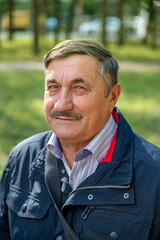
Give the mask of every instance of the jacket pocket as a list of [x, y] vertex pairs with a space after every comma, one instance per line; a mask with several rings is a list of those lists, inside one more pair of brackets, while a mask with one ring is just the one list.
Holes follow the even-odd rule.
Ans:
[[39, 219], [43, 218], [46, 213], [48, 209], [50, 204], [45, 198], [43, 199], [39, 199], [32, 195], [32, 193], [30, 193], [18, 188], [15, 186], [11, 185], [9, 194], [8, 195], [6, 201], [7, 206], [20, 217], [29, 218], [35, 218]]
[[[84, 234], [81, 235], [81, 239], [84, 240], [128, 240], [148, 240], [149, 234], [149, 228], [147, 227], [135, 225], [127, 225], [118, 224], [120, 225], [107, 223], [100, 224], [97, 222], [96, 222], [90, 227], [91, 222], [88, 226], [88, 224], [85, 224], [83, 230]], [[96, 231], [97, 227], [95, 229], [95, 226], [99, 226], [99, 229], [97, 230]]]
[[[23, 239], [28, 240], [33, 239], [31, 240], [43, 239], [42, 236], [42, 232], [44, 228], [47, 224], [46, 222], [47, 216], [51, 203], [48, 201], [44, 199], [39, 199], [33, 194], [16, 187], [16, 186], [11, 185], [6, 201], [6, 203], [8, 207], [8, 214], [10, 227], [11, 237], [14, 240], [21, 240]], [[52, 234], [48, 232], [48, 240], [49, 238], [50, 240], [49, 235], [53, 235]]]
[[[105, 207], [97, 206], [99, 207], [94, 206], [94, 207], [87, 207], [81, 216], [83, 220], [82, 221], [82, 232], [81, 239], [84, 240], [98, 240], [96, 239], [103, 240], [147, 240], [149, 236], [150, 226], [146, 224], [144, 224], [142, 218], [141, 214], [137, 209], [133, 210], [133, 208], [128, 208], [128, 212], [127, 210], [127, 206], [125, 206], [126, 208], [121, 207], [119, 206], [113, 208], [110, 206]], [[87, 209], [88, 208], [88, 212]]]

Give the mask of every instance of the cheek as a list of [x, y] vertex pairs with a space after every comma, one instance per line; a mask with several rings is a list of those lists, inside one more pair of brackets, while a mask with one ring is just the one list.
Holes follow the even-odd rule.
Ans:
[[83, 112], [87, 117], [89, 119], [92, 121], [94, 121], [96, 119], [103, 118], [104, 114], [105, 116], [106, 108], [106, 104], [103, 103], [103, 101], [98, 101], [94, 99], [89, 99], [91, 100], [86, 101], [84, 105]]
[[54, 106], [54, 102], [53, 99], [45, 95], [44, 96], [44, 109], [45, 113], [47, 113], [51, 111]]
[[83, 98], [79, 99], [80, 98], [76, 99], [77, 100], [73, 101], [74, 107], [75, 110], [82, 113], [84, 115], [90, 112], [91, 108], [92, 103], [91, 105], [88, 99], [81, 99]]

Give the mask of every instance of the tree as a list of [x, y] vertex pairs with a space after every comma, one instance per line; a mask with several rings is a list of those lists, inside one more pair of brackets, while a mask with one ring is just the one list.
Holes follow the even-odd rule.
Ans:
[[120, 20], [121, 21], [118, 37], [118, 44], [119, 46], [124, 44], [124, 29], [123, 20], [124, 12], [124, 8], [123, 3], [124, 5], [124, 0], [118, 0], [117, 5], [117, 16]]
[[66, 38], [69, 38], [69, 36], [73, 29], [73, 25], [74, 17], [75, 9], [77, 1], [78, 0], [72, 0], [70, 4], [70, 6], [68, 10], [67, 24], [66, 27]]
[[93, 16], [97, 14], [97, 11], [99, 11], [99, 4], [100, 6], [99, 2], [97, 5], [97, 1], [93, 0], [92, 1], [90, 0], [79, 0], [82, 4], [83, 12], [84, 14]]
[[145, 44], [150, 42], [152, 47], [155, 48], [156, 46], [156, 41], [158, 25], [156, 17], [157, 17], [156, 11], [157, 9], [155, 4], [157, 3], [159, 7], [160, 1], [158, 0], [159, 1], [149, 0], [134, 0], [136, 1], [129, 0], [125, 0], [125, 1], [130, 3], [130, 6], [132, 3], [132, 9], [136, 15], [137, 14], [142, 10], [142, 9], [147, 11], [149, 16], [148, 21], [147, 33], [145, 38], [143, 39], [143, 43]]
[[53, 15], [57, 20], [57, 24], [55, 30], [55, 38], [54, 40], [56, 45], [58, 43], [60, 28], [60, 0], [52, 0], [53, 8], [54, 9], [53, 12], [54, 12]]
[[101, 4], [102, 8], [102, 42], [105, 47], [107, 43], [106, 36], [106, 14], [107, 16], [106, 6], [107, 0], [102, 0]]
[[13, 38], [13, 16], [12, 18], [13, 10], [13, 0], [8, 0], [8, 7], [9, 21], [9, 30], [8, 28], [9, 32], [9, 40], [12, 40]]
[[151, 40], [151, 44], [152, 48], [155, 48], [156, 44], [156, 40], [155, 42], [156, 36], [156, 28], [155, 13], [154, 2], [153, 0], [149, 0], [149, 4], [148, 7], [149, 5], [148, 11], [149, 9], [149, 16], [148, 29], [146, 37], [145, 42], [148, 42], [150, 37]]
[[4, 0], [0, 0], [0, 7], [1, 5], [0, 10], [0, 48], [2, 44], [1, 43], [1, 38], [2, 24], [2, 16], [5, 11], [6, 13], [7, 8], [6, 1]]
[[38, 55], [39, 51], [39, 35], [38, 20], [38, 0], [32, 0], [33, 2], [33, 28], [34, 40], [34, 44], [33, 46], [34, 50], [34, 54], [37, 55]]

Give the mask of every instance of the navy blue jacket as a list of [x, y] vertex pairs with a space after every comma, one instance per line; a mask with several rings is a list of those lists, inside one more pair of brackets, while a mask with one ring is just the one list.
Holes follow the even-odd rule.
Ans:
[[[135, 134], [131, 129], [129, 125], [118, 109], [119, 124], [114, 152], [113, 153], [111, 162], [100, 163], [95, 173], [89, 177], [74, 191], [72, 191], [68, 182], [68, 177], [64, 169], [62, 161], [58, 160], [59, 174], [62, 196], [62, 212], [80, 239], [85, 240], [160, 240], [160, 149]], [[44, 179], [44, 165], [45, 161], [46, 145], [52, 133], [53, 132], [49, 131], [35, 135], [17, 145], [12, 151], [10, 155], [1, 179], [0, 198], [0, 240], [60, 240], [65, 239], [62, 226], [46, 187]]]

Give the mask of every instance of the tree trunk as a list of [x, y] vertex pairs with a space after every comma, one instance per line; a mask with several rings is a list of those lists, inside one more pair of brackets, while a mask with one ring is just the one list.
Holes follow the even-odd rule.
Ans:
[[39, 36], [38, 21], [38, 0], [33, 0], [33, 26], [34, 42], [34, 54], [37, 55], [38, 55], [39, 51]]
[[151, 41], [151, 46], [154, 47], [155, 47], [155, 17], [154, 2], [153, 4], [154, 0], [149, 0], [149, 19], [147, 32], [146, 37], [144, 40], [144, 43], [146, 43], [150, 41]]
[[160, 11], [160, 7], [158, 8], [156, 8], [156, 7], [153, 2], [153, 24], [152, 35], [152, 39], [151, 46], [152, 48], [156, 48], [157, 46], [157, 41], [158, 37], [157, 39], [158, 35], [158, 26], [159, 22], [158, 24], [158, 18], [156, 17], [157, 15], [156, 16], [156, 11]]
[[47, 0], [39, 0], [39, 10], [38, 8], [39, 12], [39, 15], [43, 16], [42, 17], [40, 22], [39, 29], [40, 33], [39, 34], [43, 36], [45, 35], [45, 23], [46, 17], [47, 13], [46, 15], [47, 11]]
[[120, 19], [121, 23], [120, 22], [120, 27], [118, 35], [118, 42], [117, 42], [119, 46], [123, 45], [124, 43], [124, 34], [123, 19], [123, 5], [124, 1], [122, 0], [118, 0], [117, 5], [117, 17]]
[[58, 0], [53, 0], [53, 4], [54, 14], [53, 13], [54, 16], [57, 20], [57, 25], [55, 31], [55, 39], [54, 40], [56, 45], [58, 43], [60, 30], [60, 1]]
[[70, 8], [68, 12], [68, 16], [66, 30], [66, 38], [69, 38], [70, 36], [70, 34], [73, 30], [73, 24], [75, 12], [75, 8], [76, 6], [77, 0], [72, 0]]
[[2, 29], [1, 16], [0, 17], [0, 49], [2, 46], [1, 35]]
[[[47, 11], [47, 6], [49, 3], [49, 1], [47, 0], [43, 0], [43, 5], [42, 3], [43, 7], [43, 12], [45, 17], [45, 21], [48, 16]], [[44, 28], [45, 28], [45, 27], [44, 26]]]
[[9, 19], [9, 30], [8, 28], [9, 34], [9, 40], [12, 40], [13, 38], [13, 16], [12, 18], [13, 10], [13, 0], [8, 0], [8, 5]]
[[107, 0], [102, 0], [101, 4], [102, 10], [102, 42], [105, 47], [107, 45], [106, 32], [106, 21], [107, 11], [106, 10]]

